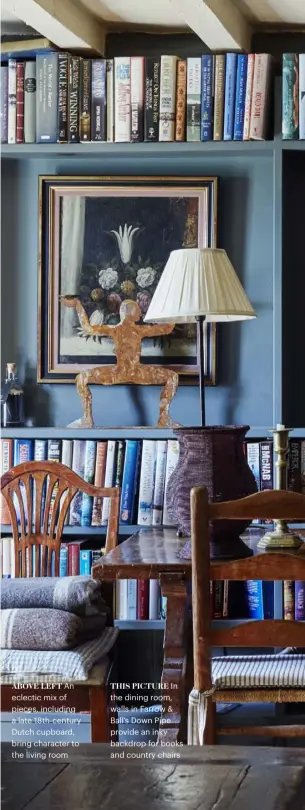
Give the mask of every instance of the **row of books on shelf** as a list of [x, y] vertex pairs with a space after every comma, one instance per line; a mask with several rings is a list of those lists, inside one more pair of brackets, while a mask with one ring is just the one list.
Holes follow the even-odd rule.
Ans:
[[47, 51], [25, 61], [8, 57], [8, 64], [1, 66], [1, 141], [11, 143], [142, 142], [205, 141], [265, 139], [268, 133], [272, 63], [270, 54], [210, 54], [182, 59], [175, 55], [116, 57], [112, 59], [95, 58], [91, 59], [65, 53]]
[[282, 71], [283, 75], [282, 92], [282, 135], [283, 139], [305, 139], [305, 54], [291, 53], [284, 53], [283, 58]]
[[[215, 619], [271, 619], [275, 617], [275, 583], [271, 581], [254, 580], [242, 581], [219, 580], [210, 583], [210, 606], [211, 616]], [[282, 600], [282, 612], [285, 620], [305, 620], [305, 581], [283, 581]]]
[[[244, 444], [244, 451], [250, 468], [255, 478], [257, 484], [258, 490], [274, 489], [274, 464], [273, 443], [272, 439], [259, 441], [246, 441]], [[287, 461], [287, 488], [288, 490], [305, 494], [305, 439], [295, 438], [289, 438]], [[255, 524], [260, 521], [254, 521]]]
[[[109, 487], [116, 486], [121, 488], [120, 517], [120, 524], [136, 524], [144, 526], [172, 525], [166, 503], [167, 483], [179, 459], [179, 445], [177, 440], [108, 440], [110, 441], [43, 439], [1, 439], [1, 472], [7, 472], [12, 466], [32, 460], [42, 461], [49, 460], [60, 462], [69, 467], [86, 481], [99, 487]], [[78, 492], [71, 503], [66, 522], [71, 526], [107, 526], [110, 503], [108, 498], [91, 497]], [[2, 524], [9, 524], [10, 520], [8, 510], [3, 506]]]

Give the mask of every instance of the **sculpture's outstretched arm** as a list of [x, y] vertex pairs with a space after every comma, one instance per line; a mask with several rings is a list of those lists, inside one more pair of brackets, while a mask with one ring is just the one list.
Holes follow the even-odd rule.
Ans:
[[74, 296], [59, 296], [66, 307], [74, 307], [77, 312], [80, 324], [84, 332], [89, 335], [94, 335], [98, 334], [111, 336], [115, 327], [106, 325], [91, 325], [88, 318], [84, 308], [79, 299]]
[[171, 334], [175, 327], [175, 323], [171, 323], [167, 324], [154, 324], [141, 326], [141, 337], [156, 337], [162, 335], [166, 335]]

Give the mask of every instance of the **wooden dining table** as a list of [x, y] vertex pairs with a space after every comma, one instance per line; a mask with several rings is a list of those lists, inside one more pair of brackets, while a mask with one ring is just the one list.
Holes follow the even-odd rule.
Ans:
[[40, 754], [46, 753], [46, 760], [33, 762], [25, 756], [21, 761], [12, 760], [12, 749], [9, 744], [2, 745], [2, 807], [7, 810], [117, 810], [177, 810], [258, 810], [305, 810], [305, 749], [286, 749], [259, 747], [207, 746], [200, 748], [190, 746], [146, 748], [139, 752], [129, 748], [119, 749], [115, 758], [113, 746], [97, 744], [87, 744], [71, 749], [60, 759], [60, 748], [55, 759], [47, 759], [52, 749], [40, 748]]

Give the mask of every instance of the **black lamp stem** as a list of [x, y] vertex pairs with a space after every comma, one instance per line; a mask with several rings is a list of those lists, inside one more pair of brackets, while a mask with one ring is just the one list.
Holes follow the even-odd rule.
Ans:
[[205, 425], [205, 393], [204, 370], [204, 347], [203, 326], [205, 319], [205, 315], [201, 315], [196, 317], [198, 333], [199, 361], [199, 371], [200, 393], [201, 422], [201, 426], [204, 427]]

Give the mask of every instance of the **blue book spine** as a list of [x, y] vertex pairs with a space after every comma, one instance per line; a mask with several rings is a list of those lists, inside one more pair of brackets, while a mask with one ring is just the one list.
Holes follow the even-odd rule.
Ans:
[[[96, 441], [88, 440], [86, 441], [84, 475], [84, 480], [90, 484], [94, 484], [96, 457]], [[93, 497], [85, 493], [82, 494], [81, 517], [81, 526], [91, 526], [93, 503]]]
[[120, 516], [120, 523], [125, 524], [131, 524], [133, 517], [135, 496], [137, 481], [138, 462], [140, 447], [139, 441], [135, 440], [127, 440], [122, 485]]
[[91, 573], [92, 559], [92, 551], [90, 550], [81, 550], [80, 553], [80, 575], [89, 575], [89, 577]]
[[214, 67], [213, 62], [214, 58], [212, 54], [206, 54], [202, 56], [202, 67], [201, 90], [201, 141], [209, 141], [213, 139], [213, 81]]
[[68, 548], [67, 544], [61, 544], [60, 550], [59, 563], [59, 576], [62, 577], [68, 576]]
[[263, 591], [263, 609], [264, 619], [274, 619], [274, 581], [265, 581], [262, 583]]
[[243, 140], [243, 130], [245, 107], [245, 99], [247, 75], [248, 54], [238, 54], [237, 59], [236, 91], [235, 105], [234, 132], [233, 139], [239, 141]]
[[248, 612], [248, 618], [255, 619], [264, 619], [263, 594], [262, 580], [250, 580], [245, 583], [246, 587], [247, 598]]
[[237, 53], [226, 53], [226, 60], [225, 85], [224, 114], [224, 140], [233, 140], [234, 118], [235, 102], [236, 80], [237, 58]]
[[29, 439], [14, 439], [14, 466], [29, 461], [33, 460], [33, 440]]
[[305, 581], [295, 581], [295, 620], [301, 621], [305, 621]]

